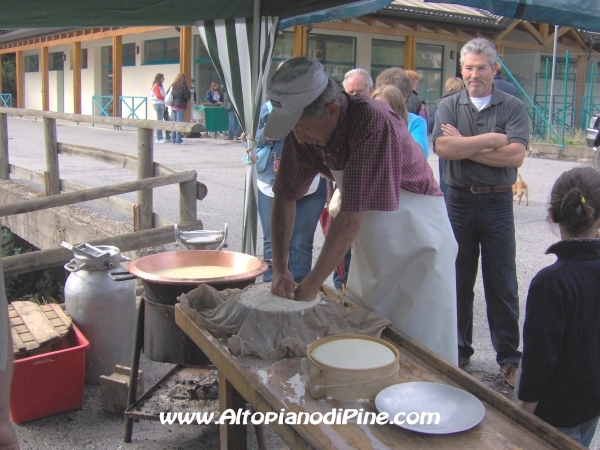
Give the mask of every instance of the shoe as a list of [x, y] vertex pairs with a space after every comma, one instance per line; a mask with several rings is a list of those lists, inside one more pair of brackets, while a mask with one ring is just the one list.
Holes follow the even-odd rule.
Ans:
[[163, 143], [166, 141], [163, 139], [156, 139], [155, 142], [158, 143]]
[[500, 368], [500, 373], [505, 376], [505, 381], [510, 387], [515, 388], [518, 379], [518, 375], [519, 363], [510, 363], [505, 365]]
[[469, 365], [470, 365], [470, 357], [465, 357], [459, 356], [459, 368], [464, 369]]
[[184, 141], [182, 140], [174, 143], [177, 145], [184, 145]]

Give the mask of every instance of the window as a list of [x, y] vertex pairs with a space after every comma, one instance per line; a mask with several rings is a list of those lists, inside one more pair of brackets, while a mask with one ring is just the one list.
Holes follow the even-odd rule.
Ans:
[[64, 53], [62, 52], [52, 52], [54, 53], [49, 53], [49, 57], [48, 66], [49, 71], [60, 71], [64, 70]]
[[371, 63], [371, 74], [374, 80], [376, 80], [377, 76], [384, 70], [391, 67], [404, 67], [404, 42], [396, 41], [374, 39], [372, 40]]
[[[340, 83], [343, 79], [346, 72], [354, 68], [356, 60], [356, 38], [352, 37], [339, 36], [319, 34], [310, 34], [308, 37], [308, 56], [319, 60], [323, 65], [327, 73], [333, 78]], [[269, 75], [270, 77], [273, 73], [282, 62], [292, 57], [293, 45], [293, 32], [284, 32], [283, 35], [278, 36], [273, 51], [273, 58]]]
[[444, 47], [440, 45], [422, 44], [417, 44], [416, 49], [416, 70], [422, 77], [419, 83], [418, 93], [421, 99], [425, 101], [430, 112], [434, 102], [443, 95], [443, 84], [445, 81], [443, 77], [443, 61]]
[[180, 47], [180, 41], [179, 37], [174, 38], [144, 41], [144, 64], [175, 64], [179, 63], [180, 59], [179, 51]]
[[[81, 69], [87, 69], [88, 67], [88, 49], [86, 48], [82, 48], [81, 51]], [[73, 53], [71, 53], [70, 62], [70, 68], [72, 71], [73, 67]]]
[[312, 57], [320, 61], [324, 66], [326, 72], [341, 85], [346, 72], [354, 68], [356, 60], [356, 38], [341, 36], [311, 34], [308, 38], [308, 56]]
[[136, 55], [135, 51], [136, 43], [126, 43], [128, 44], [123, 44], [122, 49], [122, 66], [136, 66]]
[[27, 72], [39, 72], [39, 55], [29, 55], [24, 57], [24, 71]]

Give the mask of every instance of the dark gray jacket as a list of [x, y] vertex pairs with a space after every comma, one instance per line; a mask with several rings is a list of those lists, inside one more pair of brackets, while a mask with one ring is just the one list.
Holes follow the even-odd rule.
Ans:
[[177, 87], [173, 87], [173, 102], [172, 106], [177, 108], [186, 109], [187, 103], [191, 97], [191, 93], [186, 84], [181, 85], [183, 86]]

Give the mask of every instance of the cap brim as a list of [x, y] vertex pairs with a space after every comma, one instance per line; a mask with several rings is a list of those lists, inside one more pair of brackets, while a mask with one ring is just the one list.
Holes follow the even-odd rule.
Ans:
[[264, 130], [264, 136], [269, 139], [275, 140], [279, 140], [287, 136], [292, 130], [301, 116], [304, 108], [300, 108], [299, 110], [287, 115], [278, 114], [275, 108], [269, 115]]

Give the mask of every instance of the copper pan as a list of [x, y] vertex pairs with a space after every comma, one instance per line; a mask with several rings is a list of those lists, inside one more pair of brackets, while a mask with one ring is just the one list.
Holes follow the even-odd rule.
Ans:
[[[237, 288], [241, 289], [256, 282], [256, 278], [265, 273], [268, 267], [267, 263], [253, 256], [241, 253], [212, 250], [186, 250], [160, 253], [143, 257], [130, 263], [128, 269], [130, 275], [141, 279], [144, 289], [144, 295], [147, 300], [164, 305], [172, 305], [176, 303], [177, 297], [194, 289], [201, 284], [206, 284], [220, 290]], [[154, 272], [159, 270], [199, 265], [231, 267], [237, 271], [235, 275], [213, 278], [174, 278], [158, 275]], [[111, 277], [117, 281], [120, 279]]]
[[[144, 280], [164, 284], [217, 284], [221, 283], [228, 284], [253, 279], [265, 273], [268, 267], [267, 263], [253, 256], [242, 253], [211, 250], [186, 250], [184, 251], [173, 251], [160, 253], [143, 257], [130, 263], [128, 269], [130, 273]], [[160, 270], [197, 265], [232, 267], [236, 272], [234, 275], [214, 278], [173, 278], [157, 275], [155, 272]]]

